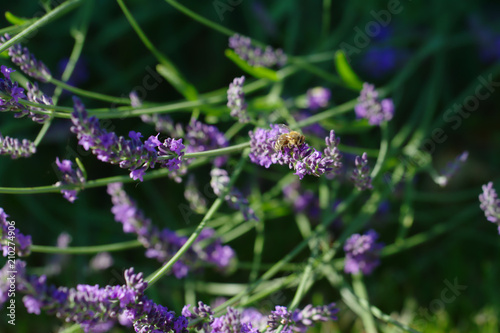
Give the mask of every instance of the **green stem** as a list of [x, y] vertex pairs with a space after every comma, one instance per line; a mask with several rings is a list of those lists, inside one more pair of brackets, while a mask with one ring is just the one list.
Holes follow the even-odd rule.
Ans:
[[[368, 294], [365, 286], [363, 282], [363, 278], [362, 274], [358, 273], [358, 274], [353, 275], [353, 288], [356, 295], [359, 299], [363, 299], [367, 301], [368, 308], [370, 306], [368, 302]], [[361, 318], [367, 333], [377, 333], [375, 322], [373, 317], [370, 311], [361, 311]]]
[[[190, 153], [186, 153], [183, 158], [185, 159], [194, 158], [207, 157], [211, 157], [223, 155], [240, 152], [244, 149], [250, 147], [250, 142], [245, 142], [243, 143], [227, 147], [210, 150], [206, 151]], [[160, 160], [166, 160], [172, 158], [170, 157], [161, 157], [157, 159]]]
[[53, 20], [59, 16], [71, 10], [79, 4], [83, 0], [68, 0], [52, 10], [52, 11], [47, 13], [39, 19], [30, 25], [25, 29], [21, 32], [0, 46], [0, 53], [6, 50], [16, 43], [20, 43], [24, 37], [28, 36], [45, 25]]
[[178, 10], [194, 20], [198, 22], [207, 26], [212, 29], [228, 36], [232, 36], [237, 33], [232, 30], [222, 26], [205, 18], [182, 5], [176, 1], [172, 0], [164, 0]]
[[69, 91], [78, 95], [103, 101], [119, 104], [126, 104], [130, 105], [131, 102], [129, 98], [116, 97], [90, 91], [71, 86], [64, 82], [56, 79], [52, 77], [48, 82], [53, 84], [61, 88]]
[[32, 245], [30, 248], [31, 252], [38, 253], [70, 254], [90, 254], [104, 252], [108, 252], [125, 250], [143, 246], [138, 240], [134, 240], [125, 242], [93, 246], [71, 247], [64, 248], [51, 246]]
[[348, 112], [354, 109], [355, 106], [358, 102], [356, 98], [347, 102], [317, 114], [311, 116], [301, 121], [297, 122], [297, 126], [302, 127], [307, 126], [326, 119], [332, 117]]
[[148, 288], [159, 280], [181, 257], [194, 243], [207, 224], [207, 221], [210, 220], [222, 204], [224, 200], [223, 199], [227, 193], [234, 183], [236, 179], [242, 171], [244, 164], [246, 160], [246, 154], [243, 154], [233, 174], [227, 187], [222, 195], [216, 199], [196, 229], [188, 239], [186, 242], [168, 262], [163, 266], [155, 272], [149, 276], [146, 280], [148, 283]]
[[386, 158], [389, 146], [388, 126], [387, 122], [384, 122], [380, 125], [382, 136], [379, 153], [376, 163], [371, 174], [372, 179], [375, 179], [378, 175], [381, 169]]

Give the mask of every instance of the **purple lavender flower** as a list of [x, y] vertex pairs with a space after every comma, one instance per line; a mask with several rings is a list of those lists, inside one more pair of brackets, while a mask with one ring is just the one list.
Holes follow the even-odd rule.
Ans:
[[[233, 187], [229, 191], [224, 198], [230, 207], [236, 210], [241, 211], [246, 221], [252, 220], [259, 221], [252, 208], [250, 208], [248, 201], [239, 190]], [[212, 178], [210, 184], [214, 192], [217, 196], [221, 196], [225, 191], [229, 184], [230, 179], [226, 170], [217, 168], [213, 168], [210, 173]]]
[[[205, 124], [196, 120], [192, 120], [188, 126], [186, 126], [186, 138], [187, 144], [186, 153], [198, 152], [220, 148], [227, 147], [229, 143], [225, 136], [214, 126]], [[227, 156], [217, 156], [214, 161], [214, 166], [220, 168], [227, 162]]]
[[282, 332], [291, 332], [291, 327], [293, 327], [292, 314], [286, 307], [282, 306], [276, 306], [269, 316], [268, 323], [269, 331], [274, 332], [280, 325], [284, 325], [283, 326]]
[[97, 118], [93, 116], [89, 117], [83, 105], [79, 99], [74, 98], [74, 111], [72, 114], [72, 120], [73, 124], [71, 131], [76, 134], [79, 140], [79, 144], [86, 150], [91, 149], [99, 160], [112, 164], [117, 164], [122, 168], [128, 168], [131, 172], [129, 176], [135, 180], [139, 179], [143, 182], [143, 176], [148, 168], [154, 168], [157, 163], [164, 168], [168, 168], [170, 171], [179, 170], [182, 159], [184, 147], [181, 139], [177, 140], [169, 138], [162, 143], [158, 140], [158, 136], [151, 136], [144, 142], [141, 141], [142, 134], [132, 131], [129, 132], [129, 140], [121, 136], [119, 137], [113, 132], [108, 132], [100, 126]]
[[468, 153], [469, 152], [465, 151], [463, 153], [458, 156], [457, 157], [454, 161], [448, 163], [445, 169], [441, 171], [441, 174], [439, 178], [439, 184], [443, 187], [447, 185], [449, 181], [453, 176], [455, 174], [456, 174], [463, 164], [467, 161], [468, 157]]
[[18, 86], [18, 82], [12, 82], [10, 75], [14, 70], [5, 66], [6, 65], [1, 65], [0, 69], [2, 74], [4, 78], [0, 80], [0, 91], [9, 97], [7, 99], [0, 97], [0, 112], [11, 111], [16, 112], [16, 117], [21, 117], [30, 112], [26, 110], [26, 107], [19, 103], [19, 99], [23, 99], [27, 97], [24, 92], [24, 88]]
[[199, 322], [194, 326], [198, 331], [205, 332], [210, 332], [210, 325], [213, 323], [214, 319], [212, 308], [208, 305], [204, 304], [203, 302], [199, 301], [198, 303], [198, 307], [194, 307], [192, 312], [189, 310], [190, 304], [185, 305], [182, 310], [181, 314], [190, 321], [199, 320]]
[[[86, 180], [81, 169], [77, 166], [75, 168], [70, 160], [64, 160], [60, 161], [58, 156], [56, 159], [56, 164], [59, 171], [59, 175], [58, 175], [61, 180], [56, 183], [55, 186], [74, 185], [83, 185]], [[70, 190], [63, 189], [61, 192], [64, 198], [70, 202], [73, 203], [77, 198], [78, 189]]]
[[261, 48], [252, 46], [250, 38], [236, 34], [229, 38], [229, 45], [241, 59], [246, 61], [249, 65], [254, 66], [270, 67], [277, 65], [281, 67], [285, 65], [287, 61], [287, 58], [282, 49], [278, 49], [274, 50], [272, 47], [268, 46], [263, 51]]
[[284, 147], [278, 152], [274, 150], [274, 144], [280, 135], [289, 131], [278, 125], [271, 125], [271, 130], [266, 130], [258, 127], [254, 132], [249, 132], [251, 140], [251, 151], [249, 155], [251, 161], [267, 168], [272, 164], [288, 165], [290, 169], [294, 169], [300, 180], [306, 175], [320, 176], [325, 173], [332, 172], [342, 165], [339, 162], [340, 154], [335, 150], [336, 140], [327, 142], [328, 148], [322, 153], [311, 147], [306, 142], [299, 147], [295, 146], [292, 148]]
[[483, 193], [479, 195], [480, 207], [484, 212], [487, 220], [498, 225], [498, 230], [500, 235], [500, 201], [496, 191], [493, 187], [493, 183], [489, 181], [489, 183], [482, 186]]
[[378, 93], [375, 89], [374, 85], [368, 83], [364, 83], [360, 95], [358, 99], [358, 103], [355, 107], [355, 111], [357, 118], [364, 118], [368, 120], [370, 125], [380, 125], [382, 122], [391, 120], [393, 116], [394, 112], [394, 105], [391, 99], [387, 99], [379, 100]]
[[238, 118], [239, 122], [244, 123], [248, 123], [250, 120], [247, 111], [247, 105], [245, 102], [245, 95], [242, 88], [245, 81], [245, 76], [241, 76], [240, 78], [235, 78], [231, 84], [230, 82], [229, 88], [227, 92], [227, 98], [228, 100], [227, 105], [231, 110], [230, 115], [233, 117]]
[[19, 139], [12, 138], [8, 136], [5, 137], [4, 138], [0, 132], [0, 155], [10, 155], [12, 159], [16, 159], [20, 157], [29, 157], [36, 152], [36, 147], [34, 143], [24, 138], [20, 143]]
[[6, 220], [10, 216], [5, 213], [4, 209], [0, 207], [0, 245], [2, 249], [2, 254], [4, 257], [17, 255], [18, 256], [27, 256], [30, 252], [30, 248], [32, 244], [31, 236], [22, 234], [15, 226], [15, 222]]
[[379, 236], [374, 230], [369, 230], [365, 235], [355, 234], [351, 235], [344, 245], [344, 250], [346, 254], [344, 271], [347, 273], [356, 274], [360, 272], [366, 275], [371, 274], [376, 267], [380, 264], [379, 256], [380, 252], [384, 245], [381, 243], [375, 243]]
[[138, 95], [136, 91], [132, 91], [129, 93], [129, 97], [131, 102], [131, 106], [135, 108], [141, 107], [142, 105], [142, 101], [140, 100]]
[[320, 213], [319, 200], [317, 196], [312, 191], [306, 190], [307, 191], [302, 190], [299, 181], [295, 181], [283, 187], [283, 193], [285, 200], [289, 203], [293, 205], [293, 209], [295, 213], [303, 213], [307, 214], [309, 218], [314, 219], [319, 218]]
[[[39, 88], [37, 83], [32, 84], [28, 82], [27, 96], [29, 101], [40, 104], [53, 105], [52, 98], [44, 94]], [[44, 109], [39, 107], [29, 106], [29, 112], [32, 120], [38, 123], [42, 123], [46, 121], [50, 116], [45, 114], [40, 114], [32, 111], [47, 111]]]
[[113, 264], [113, 259], [111, 255], [107, 252], [101, 252], [94, 256], [91, 260], [89, 265], [93, 270], [97, 271], [104, 270], [112, 266]]
[[356, 156], [355, 161], [355, 168], [351, 177], [351, 179], [358, 190], [363, 191], [367, 189], [372, 189], [372, 180], [370, 176], [370, 169], [368, 165], [368, 161], [366, 152], [361, 156]]
[[329, 89], [322, 87], [314, 87], [316, 88], [312, 88], [307, 91], [307, 106], [309, 109], [314, 111], [320, 108], [323, 108], [327, 106], [331, 97], [331, 92]]
[[[163, 263], [172, 258], [185, 243], [187, 241], [187, 237], [180, 236], [175, 232], [165, 228], [161, 230], [154, 226], [151, 222], [137, 206], [135, 202], [126, 194], [121, 183], [108, 184], [108, 193], [112, 198], [113, 206], [111, 210], [115, 217], [115, 220], [123, 224], [123, 231], [126, 233], [133, 233], [137, 235], [139, 240], [146, 249], [146, 257], [150, 258], [154, 258]], [[224, 246], [219, 238], [215, 238], [215, 230], [208, 228], [201, 232], [195, 243], [173, 267], [173, 273], [178, 279], [186, 276], [189, 270], [201, 267], [203, 263], [210, 263], [221, 269], [227, 268], [230, 264], [235, 255], [234, 251], [228, 246]], [[207, 244], [203, 248], [200, 244]]]
[[[51, 77], [51, 73], [45, 64], [34, 57], [34, 55], [29, 52], [28, 48], [24, 47], [20, 44], [15, 44], [10, 47], [8, 53], [11, 58], [12, 62], [19, 66], [22, 71], [28, 75], [43, 82], [49, 81]], [[7, 33], [2, 37], [0, 37], [0, 46], [11, 38]]]
[[132, 322], [136, 332], [168, 332], [185, 333], [187, 328], [187, 319], [183, 316], [176, 317], [174, 313], [166, 308], [151, 301], [143, 294], [147, 286], [142, 273], [135, 274], [133, 267], [125, 271], [125, 285], [104, 287], [85, 285], [78, 285], [74, 288], [58, 287], [48, 284], [45, 276], [25, 275], [24, 266], [21, 266], [16, 277], [17, 290], [25, 294], [23, 301], [28, 313], [40, 314], [42, 310], [66, 321], [79, 324], [85, 332], [98, 332], [114, 323], [117, 317], [125, 318]]

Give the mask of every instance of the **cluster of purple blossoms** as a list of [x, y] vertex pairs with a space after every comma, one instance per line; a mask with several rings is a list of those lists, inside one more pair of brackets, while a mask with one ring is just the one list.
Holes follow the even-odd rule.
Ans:
[[[179, 333], [186, 333], [188, 321], [184, 316], [176, 317], [174, 312], [170, 311], [166, 308], [153, 302], [143, 294], [147, 286], [142, 273], [134, 274], [134, 268], [127, 269], [124, 274], [126, 283], [120, 286], [107, 286], [102, 288], [97, 285], [78, 285], [74, 288], [58, 287], [48, 284], [45, 276], [26, 275], [25, 264], [22, 260], [16, 260], [16, 290], [24, 294], [23, 301], [28, 313], [39, 314], [43, 311], [53, 315], [67, 322], [72, 322], [80, 325], [84, 332], [105, 332], [112, 328], [117, 320], [124, 324], [131, 323], [137, 333], [151, 332], [162, 333], [172, 332]], [[1, 292], [5, 292], [4, 286], [0, 284]]]
[[371, 274], [376, 267], [380, 264], [380, 250], [384, 247], [383, 243], [377, 243], [378, 235], [374, 230], [369, 230], [365, 235], [355, 234], [351, 235], [344, 245], [344, 250], [346, 254], [344, 270], [347, 273], [356, 274], [361, 272], [366, 275]]
[[0, 155], [10, 155], [12, 159], [16, 159], [20, 157], [29, 157], [36, 152], [36, 147], [33, 142], [26, 139], [19, 141], [19, 139], [8, 137], [10, 136], [3, 137], [0, 132]]
[[380, 125], [382, 122], [391, 120], [393, 116], [394, 112], [394, 105], [392, 99], [387, 98], [379, 101], [378, 93], [375, 89], [374, 85], [368, 83], [364, 83], [360, 95], [358, 99], [358, 103], [355, 107], [355, 111], [357, 118], [364, 118], [368, 120], [369, 124], [374, 125]]
[[323, 153], [311, 147], [306, 142], [300, 146], [284, 147], [277, 152], [274, 148], [277, 139], [283, 134], [288, 133], [288, 130], [279, 125], [270, 125], [271, 129], [267, 130], [258, 127], [254, 132], [248, 132], [251, 139], [251, 151], [249, 155], [251, 161], [267, 168], [272, 164], [288, 165], [290, 169], [294, 169], [300, 180], [306, 175], [313, 175], [318, 177], [326, 173], [335, 173], [341, 168], [342, 164], [340, 161], [341, 157], [337, 147], [339, 140], [336, 138], [333, 129], [325, 140], [327, 146]]
[[244, 123], [248, 123], [250, 120], [247, 111], [247, 104], [245, 101], [245, 95], [242, 88], [245, 81], [245, 76], [241, 76], [240, 78], [235, 78], [232, 83], [231, 82], [227, 91], [227, 100], [228, 98], [227, 106], [231, 109], [230, 115], [233, 117], [238, 118], [239, 122]]
[[[22, 71], [28, 75], [43, 82], [49, 81], [51, 77], [51, 73], [47, 67], [43, 62], [36, 59], [33, 54], [31, 54], [27, 48], [18, 43], [19, 44], [15, 44], [9, 48], [8, 53], [13, 63], [19, 66]], [[3, 35], [5, 36], [0, 37], [0, 46], [12, 38], [7, 34]]]
[[11, 98], [8, 99], [0, 98], [0, 111], [2, 112], [9, 111], [14, 112], [16, 118], [20, 118], [29, 114], [32, 120], [39, 123], [42, 123], [50, 117], [46, 114], [41, 114], [45, 109], [33, 106], [24, 106], [18, 100], [26, 98], [31, 102], [48, 105], [53, 105], [52, 99], [40, 91], [37, 84], [28, 83], [27, 97], [23, 88], [19, 87], [17, 82], [12, 82], [9, 74], [15, 71], [3, 65], [1, 67], [1, 72], [5, 78], [0, 79], [0, 91]]
[[22, 234], [15, 226], [15, 222], [6, 220], [10, 216], [5, 213], [4, 209], [0, 207], [0, 245], [2, 249], [2, 255], [5, 257], [9, 256], [9, 257], [17, 255], [18, 256], [27, 256], [30, 252], [30, 248], [32, 244], [31, 236]]
[[198, 307], [194, 307], [193, 310], [189, 310], [190, 304], [186, 305], [182, 311], [182, 315], [190, 321], [199, 320], [195, 327], [201, 332], [206, 333], [258, 333], [265, 332], [269, 333], [276, 332], [279, 326], [283, 325], [281, 332], [287, 333], [298, 332], [304, 333], [318, 322], [324, 322], [338, 319], [335, 314], [338, 312], [334, 302], [328, 305], [315, 307], [308, 305], [302, 310], [297, 309], [292, 312], [283, 306], [277, 306], [267, 317], [262, 314], [253, 308], [245, 309], [241, 312], [228, 306], [226, 314], [219, 317], [214, 317], [211, 307], [198, 301]]
[[[69, 160], [64, 160], [60, 161], [58, 156], [55, 163], [59, 171], [59, 177], [61, 180], [56, 183], [55, 186], [74, 185], [81, 185], [85, 183], [85, 178], [82, 171], [78, 166], [74, 167], [72, 162]], [[63, 189], [61, 192], [66, 200], [72, 203], [77, 199], [78, 189], [69, 190]]]
[[305, 213], [309, 218], [314, 219], [319, 218], [320, 214], [319, 200], [317, 196], [312, 191], [308, 190], [302, 190], [299, 181], [295, 181], [283, 187], [283, 193], [285, 200], [289, 203], [293, 205], [294, 212], [299, 213]]
[[368, 165], [368, 160], [366, 152], [361, 156], [356, 156], [355, 161], [355, 168], [352, 175], [351, 174], [351, 179], [358, 190], [363, 191], [367, 189], [372, 189], [372, 180], [370, 176], [370, 168]]
[[[230, 207], [236, 210], [241, 211], [246, 221], [253, 220], [257, 221], [259, 220], [250, 206], [248, 201], [239, 190], [233, 187], [229, 191], [224, 198]], [[218, 168], [213, 168], [210, 173], [211, 177], [210, 184], [214, 192], [218, 196], [223, 195], [229, 184], [230, 179], [226, 170]]]
[[500, 235], [500, 201], [496, 191], [493, 187], [493, 183], [489, 181], [489, 183], [482, 186], [483, 193], [479, 195], [480, 207], [484, 212], [487, 220], [498, 225], [498, 230]]
[[[163, 263], [171, 259], [185, 243], [188, 238], [179, 235], [174, 231], [165, 228], [161, 230], [154, 226], [151, 222], [137, 206], [135, 202], [126, 194], [121, 183], [108, 184], [108, 193], [111, 197], [113, 206], [111, 210], [115, 217], [115, 220], [123, 224], [123, 231], [126, 233], [133, 233], [137, 235], [139, 240], [146, 249], [146, 257], [150, 258], [154, 258]], [[184, 254], [182, 258], [173, 265], [173, 273], [178, 279], [186, 276], [190, 269], [194, 269], [203, 266], [203, 263], [210, 263], [221, 269], [227, 268], [231, 262], [235, 254], [231, 247], [222, 245], [220, 238], [215, 238], [215, 230], [206, 227], [200, 234], [193, 246]], [[205, 244], [203, 248], [201, 244]]]
[[[186, 128], [186, 140], [187, 144], [186, 153], [191, 153], [204, 151], [227, 147], [229, 143], [224, 134], [219, 131], [216, 126], [208, 125], [196, 120], [192, 120]], [[220, 168], [227, 162], [227, 156], [219, 156], [214, 159], [214, 166]]]
[[264, 50], [259, 47], [252, 46], [250, 38], [236, 34], [229, 38], [229, 47], [233, 49], [238, 56], [252, 66], [270, 67], [277, 65], [281, 67], [285, 65], [287, 61], [287, 57], [284, 53], [282, 49], [278, 49], [274, 50], [271, 46], [267, 46]]
[[439, 183], [442, 187], [446, 186], [451, 178], [456, 174], [463, 164], [467, 161], [468, 157], [468, 151], [464, 151], [463, 153], [456, 157], [456, 159], [451, 162], [448, 163], [445, 169], [441, 171], [441, 174], [439, 178]]
[[307, 106], [309, 109], [314, 111], [327, 106], [331, 97], [331, 92], [329, 89], [322, 87], [314, 87], [316, 88], [312, 88], [307, 91]]
[[178, 170], [180, 166], [184, 152], [184, 146], [181, 139], [176, 140], [172, 138], [165, 139], [163, 143], [159, 141], [158, 136], [151, 136], [144, 142], [141, 141], [141, 133], [130, 131], [129, 133], [130, 141], [122, 136], [118, 137], [114, 132], [108, 132], [100, 126], [98, 119], [95, 116], [89, 117], [83, 105], [79, 99], [74, 98], [74, 111], [72, 114], [72, 124], [71, 131], [76, 134], [80, 145], [86, 150], [91, 149], [93, 154], [95, 154], [99, 160], [112, 164], [117, 164], [122, 168], [131, 169], [130, 177], [135, 180], [139, 179], [143, 182], [143, 176], [148, 168], [154, 168], [157, 162], [163, 168], [167, 168], [171, 171]]

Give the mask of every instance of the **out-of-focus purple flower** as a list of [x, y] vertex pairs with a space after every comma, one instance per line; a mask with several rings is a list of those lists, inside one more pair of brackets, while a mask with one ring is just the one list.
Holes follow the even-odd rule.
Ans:
[[[205, 124], [196, 120], [192, 120], [188, 126], [186, 126], [186, 143], [187, 141], [186, 153], [191, 153], [227, 147], [229, 143], [225, 136], [214, 126]], [[214, 159], [214, 166], [220, 168], [227, 162], [227, 156], [219, 156]]]
[[[22, 71], [28, 75], [43, 82], [49, 81], [51, 77], [51, 73], [47, 67], [43, 62], [36, 59], [33, 54], [30, 53], [27, 47], [24, 47], [20, 44], [13, 44], [9, 49], [8, 53], [13, 63], [19, 66]], [[5, 36], [0, 37], [0, 46], [12, 38], [7, 34], [3, 35]]]
[[198, 185], [192, 173], [188, 178], [187, 182], [185, 187], [184, 194], [185, 199], [189, 202], [189, 207], [195, 212], [199, 214], [204, 214], [207, 210], [207, 203], [205, 198], [198, 189]]
[[[250, 208], [248, 201], [239, 190], [233, 187], [227, 193], [224, 198], [230, 207], [241, 212], [246, 220], [252, 220], [259, 221], [252, 208]], [[212, 178], [210, 184], [214, 192], [218, 196], [222, 196], [229, 184], [230, 179], [226, 170], [218, 168], [213, 168], [210, 174]]]
[[370, 176], [370, 168], [368, 165], [368, 161], [366, 152], [361, 156], [356, 156], [355, 161], [355, 168], [351, 177], [351, 179], [358, 190], [363, 191], [367, 189], [372, 189], [372, 180]]
[[227, 92], [227, 100], [228, 98], [227, 106], [231, 109], [230, 115], [233, 117], [238, 118], [239, 122], [244, 123], [248, 123], [250, 120], [247, 111], [247, 104], [245, 101], [245, 95], [243, 91], [243, 84], [245, 81], [245, 76], [241, 76], [240, 78], [235, 78], [232, 83], [229, 84], [229, 88]]
[[277, 65], [281, 67], [285, 65], [287, 61], [287, 57], [284, 53], [282, 49], [278, 49], [274, 50], [271, 46], [268, 46], [263, 50], [259, 47], [252, 46], [250, 38], [235, 34], [229, 38], [229, 47], [233, 49], [238, 56], [252, 66], [273, 67], [271, 66]]
[[487, 22], [482, 18], [476, 17], [471, 17], [468, 21], [470, 29], [471, 29], [474, 36], [479, 47], [479, 55], [481, 60], [486, 63], [492, 62], [496, 61], [500, 59], [500, 34], [494, 31], [490, 28], [491, 24]]
[[[340, 155], [328, 155], [331, 153], [337, 154], [339, 152], [332, 147], [328, 148], [323, 153], [311, 147], [306, 142], [299, 147], [295, 146], [292, 148], [284, 147], [279, 151], [274, 151], [274, 146], [278, 138], [283, 134], [288, 133], [288, 130], [278, 125], [271, 125], [271, 130], [266, 130], [258, 127], [254, 132], [248, 132], [251, 139], [251, 151], [249, 155], [251, 161], [267, 168], [272, 164], [288, 165], [290, 169], [294, 169], [300, 180], [306, 175], [322, 176], [322, 174], [334, 171], [339, 165], [337, 158]], [[335, 138], [334, 142], [337, 142]]]
[[136, 91], [132, 91], [129, 93], [129, 97], [131, 102], [131, 106], [137, 108], [142, 106], [142, 101], [140, 100]]
[[480, 207], [484, 212], [487, 220], [498, 225], [498, 230], [500, 235], [500, 201], [496, 191], [493, 187], [493, 182], [489, 182], [489, 183], [482, 186], [483, 193], [479, 195]]
[[[59, 171], [59, 175], [58, 175], [61, 180], [56, 183], [55, 186], [74, 185], [80, 185], [84, 184], [86, 180], [81, 169], [77, 165], [75, 168], [70, 160], [64, 160], [60, 161], [58, 156], [55, 162]], [[63, 189], [61, 192], [64, 198], [70, 202], [73, 203], [77, 198], [78, 189], [70, 190]]]
[[[54, 254], [49, 257], [48, 263], [44, 267], [44, 275], [49, 276], [54, 276], [59, 275], [62, 270], [63, 266], [68, 262], [69, 258], [69, 254]], [[65, 232], [62, 232], [58, 237], [56, 242], [56, 246], [62, 249], [67, 248], [72, 240], [72, 236]]]
[[9, 221], [6, 219], [10, 216], [5, 213], [4, 209], [0, 207], [0, 227], [1, 225], [0, 234], [0, 245], [2, 249], [2, 255], [5, 257], [9, 256], [9, 260], [14, 256], [26, 256], [30, 253], [30, 249], [32, 244], [31, 236], [22, 234], [15, 226], [15, 221]]
[[307, 191], [302, 190], [299, 181], [295, 181], [283, 187], [283, 193], [285, 200], [289, 203], [293, 205], [293, 209], [295, 213], [305, 213], [311, 219], [315, 219], [319, 218], [320, 213], [319, 200], [317, 196], [312, 191], [306, 190]]
[[[313, 123], [302, 128], [302, 133], [316, 136], [316, 137], [320, 137], [328, 135], [328, 131], [323, 128], [319, 123]], [[304, 120], [308, 118], [312, 115], [312, 112], [308, 109], [303, 109], [298, 111], [298, 112], [294, 114], [294, 117], [297, 122]]]
[[456, 174], [463, 164], [467, 161], [468, 157], [468, 151], [464, 151], [463, 153], [456, 157], [457, 158], [453, 161], [448, 163], [446, 167], [446, 168], [441, 171], [441, 174], [438, 180], [440, 186], [445, 187], [448, 183], [451, 178]]
[[362, 61], [362, 66], [365, 71], [372, 77], [377, 78], [381, 78], [388, 74], [392, 73], [395, 70], [403, 65], [405, 61], [408, 57], [408, 53], [406, 51], [396, 48], [386, 46], [388, 47], [373, 47], [368, 50], [365, 54]]
[[26, 139], [19, 141], [19, 139], [8, 137], [10, 136], [3, 137], [0, 132], [0, 155], [10, 155], [12, 159], [16, 159], [20, 157], [29, 157], [36, 152], [36, 147], [34, 143]]
[[26, 275], [24, 271], [16, 277], [16, 283], [17, 291], [24, 294], [23, 301], [28, 313], [40, 314], [43, 310], [49, 314], [53, 314], [65, 321], [79, 324], [85, 332], [100, 332], [104, 327], [109, 327], [115, 322], [117, 317], [125, 318], [132, 322], [136, 332], [168, 332], [185, 333], [187, 328], [187, 319], [183, 316], [176, 317], [174, 312], [170, 311], [166, 308], [153, 302], [143, 294], [147, 286], [142, 273], [134, 274], [134, 268], [126, 269], [124, 276], [126, 284], [119, 286], [107, 286], [102, 288], [97, 285], [93, 286], [87, 285], [78, 285], [74, 288], [58, 287], [48, 284], [45, 276]]
[[347, 273], [356, 274], [361, 272], [366, 275], [371, 274], [376, 267], [380, 264], [379, 255], [380, 257], [380, 252], [384, 245], [376, 242], [379, 236], [374, 230], [369, 230], [365, 235], [355, 234], [351, 235], [344, 245], [344, 250], [346, 254], [344, 270]]
[[358, 99], [358, 103], [355, 107], [355, 111], [357, 118], [364, 118], [368, 120], [371, 125], [380, 125], [382, 122], [391, 120], [393, 116], [394, 112], [394, 105], [392, 99], [387, 99], [379, 100], [378, 93], [375, 89], [374, 85], [368, 83], [364, 83], [360, 95]]
[[[161, 230], [154, 226], [151, 222], [137, 206], [135, 202], [126, 194], [121, 183], [113, 183], [108, 185], [108, 193], [112, 198], [113, 206], [111, 210], [115, 217], [115, 220], [123, 224], [123, 229], [125, 233], [133, 233], [137, 235], [139, 240], [146, 249], [146, 257], [150, 258], [154, 258], [163, 263], [171, 259], [184, 244], [187, 240], [187, 237], [179, 236], [176, 232], [165, 228]], [[203, 266], [203, 263], [210, 263], [221, 269], [227, 268], [235, 255], [234, 251], [228, 246], [223, 246], [220, 238], [215, 238], [215, 230], [207, 228], [202, 231], [193, 245], [173, 267], [173, 272], [177, 278], [182, 278], [191, 270]], [[205, 244], [204, 248], [199, 244]]]
[[339, 310], [334, 302], [329, 304], [321, 306], [317, 306], [315, 307], [310, 304], [305, 307], [302, 310], [296, 309], [292, 315], [292, 319], [295, 323], [295, 327], [292, 329], [296, 332], [307, 332], [308, 328], [319, 322], [334, 321], [338, 319], [336, 314]]
[[90, 267], [94, 270], [98, 271], [100, 270], [104, 270], [112, 266], [113, 264], [113, 259], [111, 255], [107, 252], [100, 252], [90, 260]]
[[184, 147], [181, 139], [177, 140], [170, 138], [166, 139], [163, 143], [158, 140], [158, 136], [150, 136], [146, 141], [142, 142], [140, 133], [132, 131], [129, 132], [130, 141], [122, 136], [118, 137], [114, 132], [108, 132], [100, 126], [98, 119], [95, 116], [89, 117], [83, 105], [79, 99], [74, 98], [74, 111], [72, 115], [73, 126], [71, 127], [71, 131], [76, 134], [80, 144], [86, 150], [90, 150], [96, 155], [99, 160], [112, 164], [117, 164], [122, 168], [130, 169], [130, 178], [143, 180], [143, 176], [148, 168], [154, 168], [157, 163], [163, 168], [168, 168], [170, 171], [179, 170], [182, 159]]
[[25, 277], [25, 268], [26, 264], [23, 260], [16, 259], [13, 264], [13, 261], [7, 261], [3, 267], [0, 271], [0, 308], [9, 298], [9, 293], [12, 297], [12, 293], [16, 291], [16, 286], [19, 282], [20, 278], [17, 277]]
[[331, 92], [329, 89], [322, 87], [314, 87], [316, 88], [312, 88], [307, 91], [307, 107], [311, 110], [316, 110], [320, 108], [323, 108], [327, 106], [331, 97]]

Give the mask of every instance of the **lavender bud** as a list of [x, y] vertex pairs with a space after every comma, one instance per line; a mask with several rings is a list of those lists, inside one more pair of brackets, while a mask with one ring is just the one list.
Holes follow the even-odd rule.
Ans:
[[10, 155], [12, 159], [16, 159], [20, 157], [29, 157], [36, 152], [36, 147], [34, 143], [24, 138], [20, 143], [19, 139], [12, 138], [8, 136], [5, 137], [4, 138], [0, 132], [0, 155]]
[[233, 117], [238, 118], [239, 122], [244, 123], [248, 123], [250, 120], [248, 116], [247, 110], [247, 105], [245, 102], [245, 96], [242, 87], [245, 80], [245, 76], [241, 76], [240, 78], [235, 78], [231, 84], [230, 82], [229, 88], [227, 92], [227, 98], [228, 100], [227, 105], [231, 110], [230, 115]]
[[483, 193], [479, 195], [480, 207], [484, 212], [487, 220], [498, 225], [498, 230], [500, 235], [500, 201], [496, 191], [493, 187], [493, 182], [489, 182], [488, 184], [482, 186]]
[[351, 179], [358, 190], [363, 191], [367, 189], [372, 189], [372, 180], [370, 176], [370, 169], [368, 165], [368, 161], [366, 152], [361, 156], [356, 156], [355, 161], [355, 168], [351, 177]]

